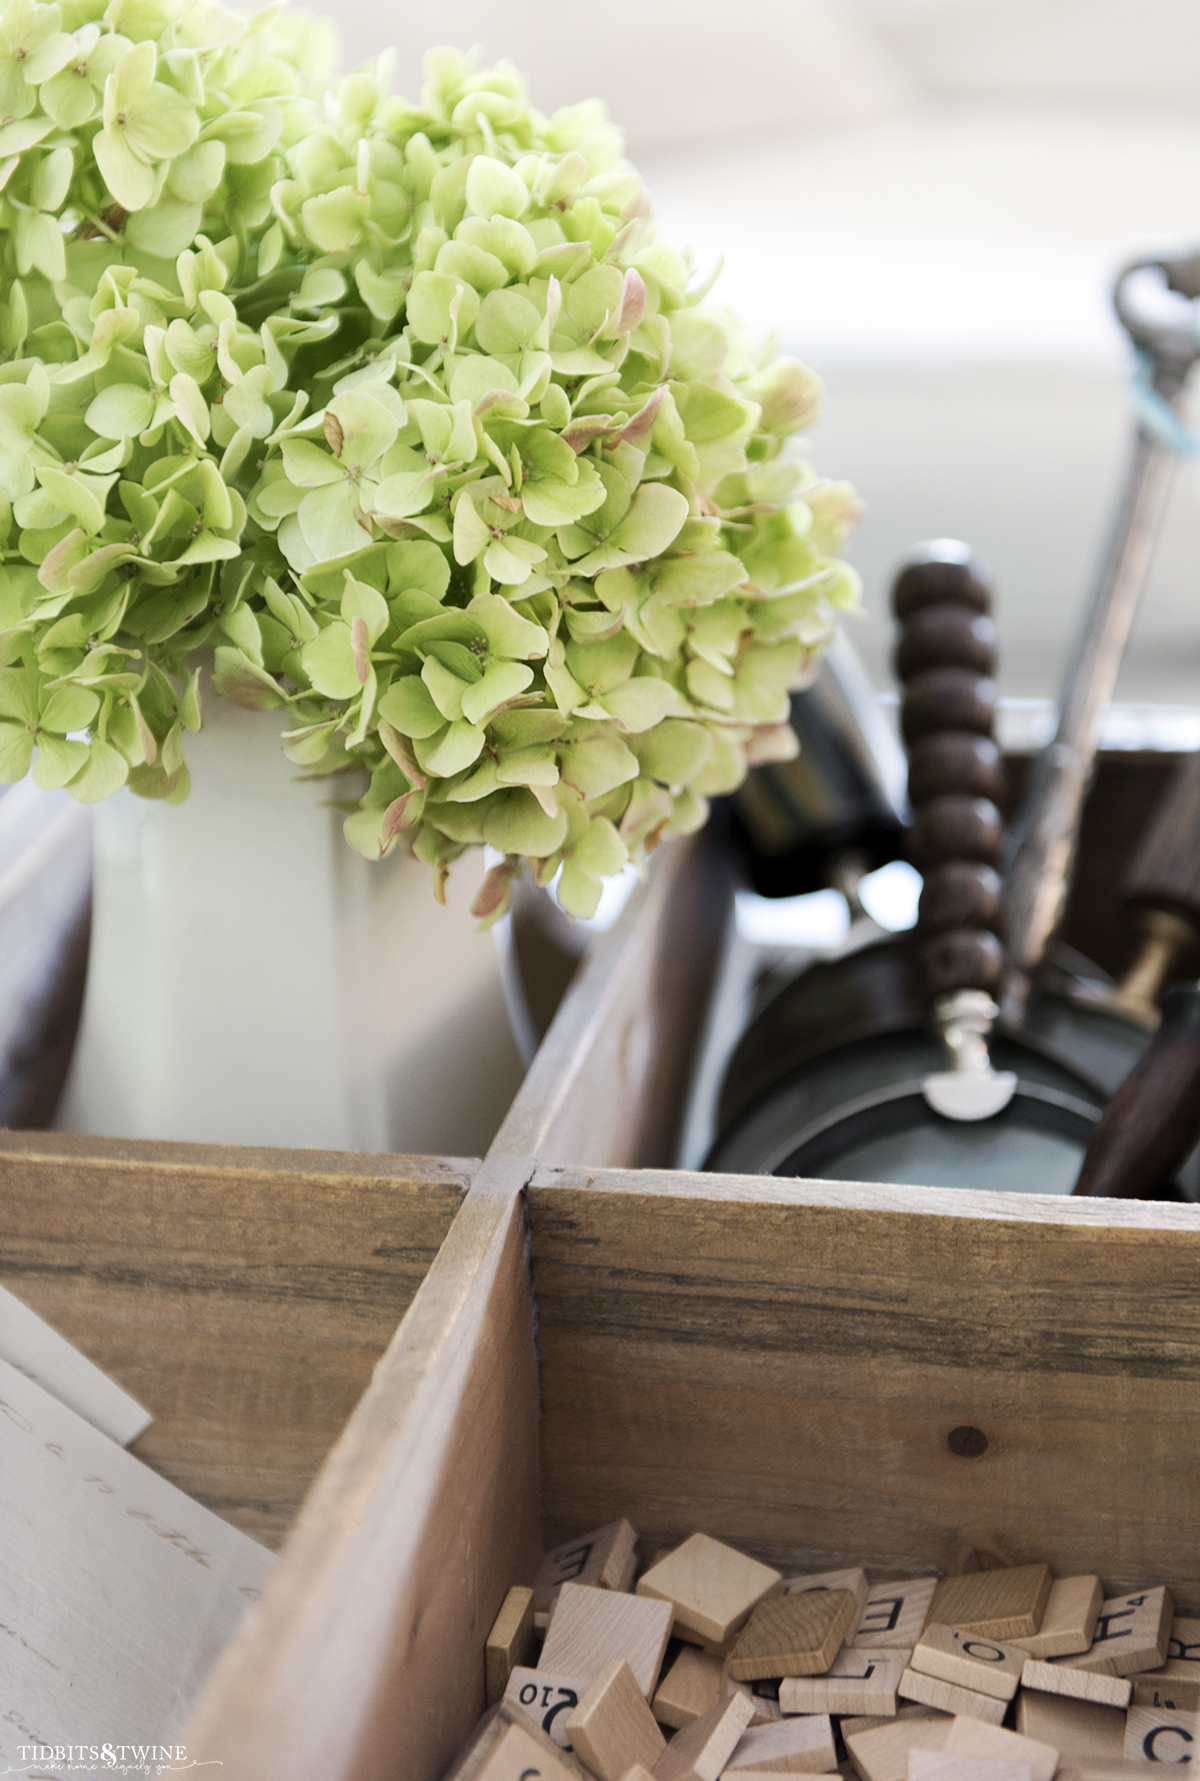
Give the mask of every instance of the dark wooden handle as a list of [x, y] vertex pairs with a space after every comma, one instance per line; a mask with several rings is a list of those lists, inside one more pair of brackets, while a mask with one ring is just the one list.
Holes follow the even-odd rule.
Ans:
[[1182, 984], [1172, 987], [1164, 997], [1161, 1024], [1150, 1045], [1108, 1103], [1094, 1131], [1073, 1193], [1094, 1197], [1151, 1198], [1160, 1195], [1200, 1137], [1200, 985]]
[[1178, 769], [1154, 815], [1148, 831], [1139, 848], [1137, 860], [1125, 886], [1126, 903], [1176, 910], [1200, 926], [1200, 753], [1190, 757]]
[[1003, 824], [996, 800], [1002, 786], [1000, 758], [992, 737], [995, 710], [994, 645], [989, 577], [981, 564], [964, 550], [960, 561], [938, 558], [908, 563], [893, 585], [892, 606], [900, 627], [893, 665], [902, 684], [901, 731], [909, 753], [909, 798], [914, 813], [908, 852], [925, 879], [917, 917], [929, 987], [935, 999], [961, 989], [996, 990], [1002, 973], [1000, 882], [995, 871]]

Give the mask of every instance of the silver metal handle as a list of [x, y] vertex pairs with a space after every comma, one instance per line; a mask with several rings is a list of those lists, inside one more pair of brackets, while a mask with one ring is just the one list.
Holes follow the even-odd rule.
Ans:
[[[1002, 1018], [1011, 1025], [1023, 1020], [1035, 976], [1063, 913], [1070, 886], [1082, 807], [1092, 775], [1101, 717], [1113, 694], [1119, 667], [1144, 585], [1169, 490], [1176, 454], [1141, 421], [1137, 428], [1130, 467], [1094, 593], [1060, 692], [1058, 732], [1037, 763], [1016, 832], [1005, 884], [1008, 971], [1001, 1000]], [[1149, 269], [1161, 272], [1168, 289], [1192, 300], [1200, 295], [1200, 254], [1175, 261], [1139, 261], [1124, 269], [1116, 282], [1113, 301], [1118, 316], [1135, 346], [1151, 360], [1154, 393], [1179, 414], [1187, 378], [1200, 355], [1200, 337], [1194, 329], [1157, 323], [1138, 314], [1128, 289], [1135, 274]]]

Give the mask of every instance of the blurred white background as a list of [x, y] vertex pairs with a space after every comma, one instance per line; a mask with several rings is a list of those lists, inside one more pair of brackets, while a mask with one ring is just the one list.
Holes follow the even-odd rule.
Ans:
[[[716, 294], [823, 374], [829, 395], [811, 446], [819, 469], [855, 480], [869, 507], [850, 551], [866, 579], [868, 618], [851, 633], [881, 686], [887, 676], [886, 584], [907, 544], [935, 534], [963, 536], [991, 561], [999, 577], [1003, 692], [1031, 697], [1052, 694], [1101, 542], [1128, 439], [1127, 350], [1107, 308], [1112, 272], [1126, 257], [1200, 241], [1200, 5], [1190, 0], [780, 0], [610, 0], [602, 9], [562, 0], [448, 0], [399, 10], [378, 0], [324, 4], [341, 33], [346, 67], [396, 44], [398, 90], [417, 96], [423, 50], [444, 42], [517, 63], [542, 110], [599, 94], [623, 128], [656, 202], [661, 231], [707, 267], [726, 257]], [[1200, 704], [1200, 484], [1193, 464], [1181, 468], [1167, 532], [1118, 691], [1120, 697]]]

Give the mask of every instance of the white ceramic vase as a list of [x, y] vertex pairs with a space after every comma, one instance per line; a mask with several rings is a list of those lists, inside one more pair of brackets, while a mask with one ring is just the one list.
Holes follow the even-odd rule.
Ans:
[[480, 856], [467, 856], [452, 872], [448, 907], [435, 903], [428, 869], [403, 854], [375, 864], [354, 853], [342, 839], [342, 815], [324, 802], [345, 792], [344, 780], [301, 782], [280, 749], [278, 715], [247, 712], [209, 695], [203, 731], [188, 740], [192, 795], [178, 808], [138, 799], [124, 790], [96, 809], [94, 911], [87, 985], [79, 1038], [56, 1121], [58, 1129], [115, 1136], [341, 1149], [478, 1154], [485, 1148], [520, 1080], [521, 1068], [505, 1011], [493, 936], [477, 932], [468, 908], [484, 869]]

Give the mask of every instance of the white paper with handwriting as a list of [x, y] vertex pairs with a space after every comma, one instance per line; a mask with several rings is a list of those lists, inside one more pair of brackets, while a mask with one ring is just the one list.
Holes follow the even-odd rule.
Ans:
[[50, 1392], [113, 1439], [126, 1447], [149, 1426], [153, 1416], [78, 1349], [8, 1290], [0, 1287], [0, 1357]]
[[[10, 1365], [0, 1361], [0, 1770], [58, 1776], [60, 1767], [31, 1763], [21, 1746], [164, 1745], [178, 1733], [216, 1656], [235, 1628], [249, 1601], [256, 1600], [274, 1563], [274, 1555], [172, 1486]], [[87, 1771], [60, 1765], [63, 1777]]]

